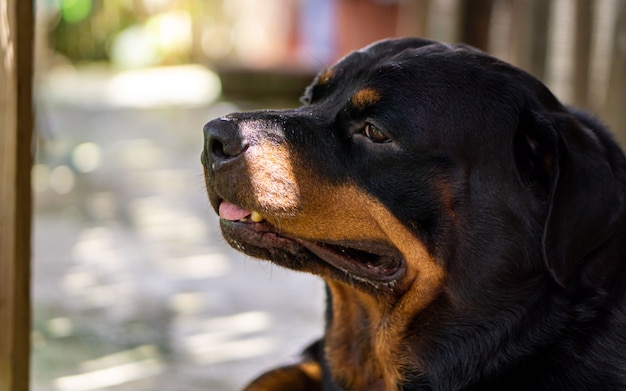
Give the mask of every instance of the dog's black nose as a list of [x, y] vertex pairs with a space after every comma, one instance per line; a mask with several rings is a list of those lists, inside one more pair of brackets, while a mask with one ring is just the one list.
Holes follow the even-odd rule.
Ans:
[[238, 124], [234, 121], [226, 117], [222, 117], [211, 121], [204, 126], [205, 147], [205, 152], [212, 170], [215, 171], [222, 167], [225, 164], [234, 160], [244, 152], [248, 146], [242, 138], [239, 132]]

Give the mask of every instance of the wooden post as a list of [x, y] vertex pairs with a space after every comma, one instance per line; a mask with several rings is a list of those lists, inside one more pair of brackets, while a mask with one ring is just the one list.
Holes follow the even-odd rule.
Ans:
[[431, 5], [431, 0], [418, 0], [416, 1], [407, 1], [399, 3], [398, 14], [397, 36], [412, 36], [426, 38], [429, 36], [429, 20]]
[[623, 2], [618, 2], [616, 11], [618, 12], [613, 32], [614, 39], [613, 44], [607, 97], [604, 107], [601, 108], [601, 112], [613, 130], [617, 135], [622, 147], [626, 148], [626, 50], [623, 37], [626, 37], [626, 4]]
[[531, 28], [529, 40], [529, 50], [528, 71], [536, 77], [543, 81], [546, 79], [547, 55], [547, 38], [549, 34], [549, 24], [552, 0], [531, 0], [530, 3]]
[[591, 0], [576, 0], [576, 7], [575, 39], [574, 52], [574, 89], [573, 104], [580, 107], [588, 107], [589, 83], [589, 77], [591, 50], [591, 41], [593, 29], [593, 4]]
[[32, 162], [32, 136], [33, 124], [32, 101], [33, 39], [33, 2], [21, 0], [0, 0], [0, 391], [27, 391], [29, 387], [30, 289], [30, 245], [31, 211], [30, 174]]
[[469, 0], [461, 3], [462, 8], [461, 25], [461, 41], [484, 51], [489, 50], [489, 32], [491, 24], [491, 17], [493, 6], [493, 0]]

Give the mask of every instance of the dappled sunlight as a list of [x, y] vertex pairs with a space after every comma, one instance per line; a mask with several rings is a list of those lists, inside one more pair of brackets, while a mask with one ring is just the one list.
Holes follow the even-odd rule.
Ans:
[[61, 286], [66, 293], [72, 296], [82, 295], [84, 292], [97, 284], [97, 278], [95, 274], [91, 272], [87, 271], [81, 271], [78, 270], [74, 271], [69, 271], [64, 277]]
[[175, 106], [200, 106], [208, 104], [216, 100], [221, 92], [221, 84], [217, 75], [205, 67], [198, 65], [182, 65], [178, 66], [155, 67], [146, 69], [115, 71], [99, 66], [76, 68], [69, 66], [60, 67], [50, 71], [41, 82], [39, 92], [44, 98], [75, 105], [100, 106], [115, 108], [147, 108]]
[[125, 140], [117, 146], [115, 156], [117, 163], [127, 170], [140, 170], [153, 169], [164, 159], [166, 152], [165, 148], [161, 146], [154, 140], [147, 138], [143, 139], [137, 139]]
[[[163, 244], [164, 241], [176, 241], [182, 243], [197, 243], [204, 240], [208, 234], [205, 221], [199, 216], [194, 215], [182, 208], [175, 208], [170, 205], [165, 197], [154, 196], [137, 198], [131, 203], [133, 217], [140, 228], [140, 232], [144, 240], [148, 243], [156, 243]], [[161, 186], [176, 186], [176, 183], [162, 182]]]
[[231, 269], [229, 258], [225, 255], [218, 252], [213, 254], [202, 255], [180, 258], [176, 258], [167, 260], [163, 260], [159, 262], [160, 271], [176, 280], [197, 280], [221, 277], [229, 273]]
[[[168, 205], [167, 195], [177, 194], [189, 190], [188, 186], [192, 185], [199, 177], [199, 172], [190, 168], [178, 169], [157, 169], [153, 167], [148, 170], [130, 170], [126, 176], [129, 181], [146, 190], [145, 194], [157, 194], [157, 196], [147, 197], [138, 202], [137, 207], [149, 214], [150, 207], [161, 208]], [[165, 152], [165, 154], [161, 154], [162, 157], [166, 156], [169, 151], [160, 149], [161, 152]], [[140, 164], [134, 168], [138, 169], [143, 166]], [[155, 160], [152, 164], [159, 164]], [[163, 205], [159, 207], [159, 203]]]
[[206, 294], [195, 292], [182, 292], [180, 293], [176, 293], [171, 296], [168, 301], [169, 308], [174, 314], [182, 316], [201, 315], [205, 310], [207, 306], [207, 301]]
[[96, 359], [87, 361], [82, 364], [85, 373], [61, 377], [54, 381], [54, 386], [57, 391], [90, 391], [123, 384], [130, 382], [155, 376], [163, 372], [164, 368], [164, 364], [155, 346], [148, 345], [129, 350], [123, 351]]
[[278, 338], [268, 337], [255, 337], [240, 340], [230, 341], [222, 341], [219, 343], [201, 348], [194, 349], [193, 353], [193, 361], [197, 364], [208, 365], [263, 356], [274, 352], [279, 342]]
[[60, 165], [51, 170], [49, 174], [49, 185], [52, 190], [59, 194], [66, 194], [70, 192], [74, 187], [75, 183], [75, 176], [72, 170], [66, 165]]
[[46, 324], [46, 328], [52, 337], [59, 338], [66, 337], [72, 335], [74, 331], [74, 327], [73, 323], [69, 318], [65, 317], [58, 317], [47, 320]]
[[72, 250], [73, 259], [77, 265], [91, 265], [91, 267], [105, 273], [114, 273], [122, 270], [125, 266], [125, 255], [119, 252], [119, 248], [113, 245], [115, 241], [114, 233], [112, 230], [102, 227], [98, 227], [84, 230], [80, 238], [74, 246]]
[[80, 298], [83, 304], [88, 308], [97, 308], [101, 307], [110, 309], [112, 313], [118, 313], [123, 312], [127, 317], [135, 311], [139, 309], [137, 305], [125, 304], [130, 308], [124, 308], [124, 305], [119, 303], [120, 300], [130, 300], [136, 292], [137, 287], [130, 281], [119, 281], [112, 283], [93, 286], [83, 290], [80, 294]]
[[270, 314], [265, 312], [251, 311], [223, 317], [213, 318], [200, 322], [199, 326], [204, 332], [187, 337], [184, 344], [185, 348], [190, 351], [194, 350], [198, 347], [204, 345], [210, 345], [218, 342], [224, 339], [230, 339], [244, 334], [264, 331], [270, 328], [273, 322]]
[[200, 66], [188, 65], [189, 66], [154, 68], [138, 71], [125, 71], [115, 75], [106, 86], [105, 93], [110, 103], [115, 106], [138, 107], [152, 107], [161, 105], [165, 106], [174, 104], [189, 105], [201, 105], [215, 100], [220, 92], [220, 84], [219, 79], [215, 74]]
[[95, 142], [84, 142], [74, 148], [72, 154], [72, 162], [78, 171], [84, 173], [92, 172], [98, 168], [102, 162], [101, 155], [101, 149]]
[[259, 336], [259, 334], [269, 329], [273, 324], [270, 314], [262, 312], [246, 312], [229, 316], [210, 319], [202, 322], [197, 326], [200, 332], [186, 337], [182, 345], [187, 353], [191, 355], [194, 362], [201, 364], [212, 364], [266, 355], [274, 350], [278, 341], [274, 337]]

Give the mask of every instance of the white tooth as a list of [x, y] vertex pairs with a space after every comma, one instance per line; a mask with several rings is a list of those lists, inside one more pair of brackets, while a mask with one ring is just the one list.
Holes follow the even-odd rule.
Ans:
[[262, 221], [263, 219], [263, 217], [259, 212], [253, 211], [250, 216], [250, 218], [252, 221], [257, 223]]

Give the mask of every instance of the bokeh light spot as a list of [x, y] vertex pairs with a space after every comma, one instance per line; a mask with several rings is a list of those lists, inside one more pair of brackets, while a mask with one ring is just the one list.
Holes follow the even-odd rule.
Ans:
[[75, 178], [74, 174], [70, 168], [66, 165], [62, 165], [57, 167], [53, 169], [49, 176], [50, 186], [56, 193], [61, 194], [66, 194], [70, 192], [74, 187], [75, 183]]
[[101, 159], [101, 150], [99, 146], [92, 142], [85, 142], [75, 147], [72, 154], [72, 161], [76, 169], [80, 172], [85, 173], [94, 171], [100, 165]]
[[77, 23], [82, 21], [87, 18], [90, 14], [92, 9], [92, 0], [61, 0], [60, 7], [62, 17], [66, 22], [71, 23]]

